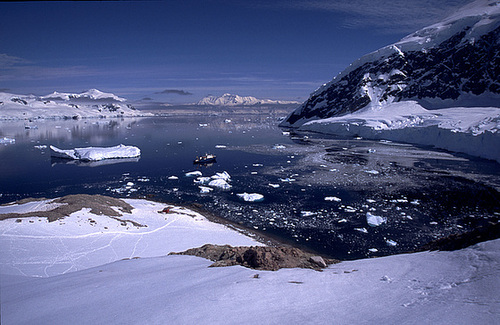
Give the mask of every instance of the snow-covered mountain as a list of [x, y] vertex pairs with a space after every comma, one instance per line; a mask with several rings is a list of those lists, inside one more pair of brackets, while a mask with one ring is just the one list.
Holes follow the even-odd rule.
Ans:
[[383, 139], [429, 145], [500, 161], [500, 94], [500, 0], [477, 0], [443, 21], [420, 30], [391, 45], [361, 57], [332, 80], [311, 94], [310, 98], [284, 120], [280, 126], [297, 127], [303, 130], [347, 136], [360, 136], [373, 139]]
[[0, 120], [4, 119], [27, 119], [50, 118], [71, 118], [104, 117], [138, 116], [145, 114], [138, 111], [131, 105], [126, 103], [125, 99], [110, 93], [105, 93], [96, 89], [92, 89], [78, 94], [53, 92], [52, 94], [46, 96], [22, 95], [0, 92]]
[[452, 16], [439, 23], [429, 26], [409, 35], [398, 42], [361, 57], [328, 83], [324, 85], [311, 94], [309, 99], [287, 118], [283, 126], [299, 126], [311, 120], [328, 118], [355, 112], [367, 106], [382, 106], [389, 103], [410, 100], [415, 100], [424, 107], [430, 109], [457, 106], [499, 106], [500, 98], [500, 2], [496, 0], [479, 0], [470, 4]]
[[40, 97], [43, 100], [62, 100], [66, 101], [82, 99], [85, 100], [100, 100], [121, 102], [125, 102], [126, 99], [117, 96], [111, 93], [102, 92], [96, 89], [91, 89], [78, 94], [74, 93], [62, 93], [55, 91], [48, 95]]
[[285, 101], [265, 99], [258, 99], [254, 97], [250, 96], [242, 96], [226, 93], [221, 96], [208, 96], [203, 98], [195, 104], [201, 106], [246, 106], [269, 105], [276, 105], [295, 104], [299, 104], [299, 102], [293, 101]]

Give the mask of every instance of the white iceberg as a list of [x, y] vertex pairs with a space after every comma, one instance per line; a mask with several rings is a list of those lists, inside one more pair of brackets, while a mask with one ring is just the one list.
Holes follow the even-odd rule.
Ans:
[[225, 171], [221, 173], [217, 173], [214, 175], [210, 177], [213, 179], [221, 179], [225, 181], [229, 181], [231, 177], [227, 171]]
[[200, 192], [201, 193], [205, 194], [207, 193], [211, 193], [209, 192], [213, 191], [213, 189], [209, 187], [203, 186], [199, 186]]
[[128, 146], [122, 144], [112, 147], [95, 147], [77, 148], [66, 150], [60, 149], [54, 146], [50, 145], [51, 152], [51, 156], [61, 158], [78, 160], [87, 161], [97, 161], [106, 159], [129, 158], [139, 157], [141, 153], [140, 149], [134, 146]]
[[374, 227], [379, 226], [384, 223], [387, 222], [387, 219], [383, 217], [371, 214], [370, 212], [367, 212], [366, 215], [367, 222], [369, 226]]
[[15, 139], [14, 138], [2, 137], [0, 139], [0, 144], [11, 144], [15, 143]]
[[337, 197], [325, 197], [324, 200], [326, 201], [330, 201], [341, 202], [341, 199]]
[[200, 171], [193, 171], [185, 173], [185, 176], [190, 177], [197, 177], [202, 176], [202, 172]]
[[232, 186], [225, 180], [223, 179], [214, 179], [208, 183], [208, 186], [212, 187], [216, 187], [221, 189], [223, 190], [227, 190], [231, 189]]
[[236, 195], [243, 200], [247, 202], [260, 202], [264, 200], [264, 196], [262, 194], [254, 193], [248, 193], [244, 192], [246, 193], [236, 194]]
[[205, 185], [209, 183], [212, 179], [209, 177], [199, 177], [192, 181], [197, 184], [201, 184]]

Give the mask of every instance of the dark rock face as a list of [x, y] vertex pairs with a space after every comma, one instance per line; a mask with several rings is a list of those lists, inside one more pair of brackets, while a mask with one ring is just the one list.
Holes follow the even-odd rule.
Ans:
[[[500, 94], [500, 27], [473, 40], [466, 39], [466, 35], [470, 27], [466, 28], [435, 47], [414, 51], [401, 52], [396, 47], [392, 54], [363, 64], [341, 78], [325, 89], [312, 94], [310, 98], [298, 109], [288, 117], [285, 123], [292, 125], [300, 120], [313, 118], [322, 119], [354, 112], [373, 102], [399, 101], [409, 99], [417, 100], [422, 99], [456, 99], [462, 94], [480, 95], [486, 92], [494, 94]], [[370, 92], [374, 88], [377, 92]]]
[[220, 246], [218, 245], [207, 244], [201, 247], [191, 249], [178, 253], [171, 253], [171, 255], [191, 255], [206, 258], [214, 262], [210, 267], [217, 267], [239, 265], [255, 269], [264, 270], [277, 270], [281, 268], [309, 268], [318, 270], [325, 267], [329, 264], [338, 263], [339, 261], [331, 259], [327, 259], [304, 252], [298, 248], [288, 247], [271, 247], [263, 246], [241, 247], [233, 247], [229, 245]]

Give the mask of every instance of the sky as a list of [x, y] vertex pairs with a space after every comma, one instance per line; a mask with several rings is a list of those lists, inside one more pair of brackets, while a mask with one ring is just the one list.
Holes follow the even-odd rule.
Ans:
[[262, 0], [173, 0], [169, 1], [81, 1], [45, 2], [0, 2], [0, 90], [18, 94], [46, 95], [54, 91], [65, 92], [79, 92], [94, 88], [133, 100], [146, 99], [176, 104], [194, 102], [205, 96], [229, 93], [260, 98], [303, 101], [320, 85], [329, 81], [356, 59], [363, 55], [395, 42], [410, 33], [438, 21], [450, 14], [471, 0], [277, 0], [272, 1]]

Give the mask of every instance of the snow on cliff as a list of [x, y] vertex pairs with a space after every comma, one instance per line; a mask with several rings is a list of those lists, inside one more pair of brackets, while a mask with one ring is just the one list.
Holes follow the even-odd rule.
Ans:
[[[335, 324], [495, 324], [500, 316], [498, 293], [500, 289], [500, 240], [485, 242], [454, 252], [424, 252], [344, 262], [332, 265], [320, 272], [308, 269], [282, 269], [278, 271], [259, 271], [238, 266], [211, 268], [211, 261], [191, 256], [165, 256], [170, 252], [208, 244], [256, 245], [254, 241], [221, 225], [210, 223], [202, 216], [185, 208], [171, 207], [167, 213], [160, 213], [167, 205], [143, 200], [122, 200], [134, 207], [128, 213], [117, 207], [113, 208], [120, 216], [95, 215], [88, 207], [74, 212], [68, 217], [50, 222], [37, 216], [0, 220], [0, 242], [2, 249], [0, 256], [2, 324], [229, 324], [296, 324], [300, 323]], [[67, 207], [63, 204], [46, 200], [0, 207], [0, 213], [25, 213]]]
[[197, 105], [204, 106], [245, 106], [268, 105], [293, 104], [299, 104], [295, 101], [284, 101], [265, 99], [258, 99], [254, 97], [250, 96], [242, 96], [226, 93], [221, 96], [208, 96], [203, 98], [195, 104]]
[[493, 159], [500, 161], [498, 142], [500, 123], [500, 0], [477, 0], [443, 21], [413, 33], [396, 43], [364, 56], [356, 61], [332, 80], [311, 94], [309, 98], [280, 125], [288, 127], [299, 127], [306, 130], [335, 134], [364, 136], [370, 138], [383, 138], [420, 144], [432, 144], [442, 148]]
[[95, 89], [90, 90], [79, 94], [63, 93], [55, 92], [49, 95], [40, 97], [33, 95], [19, 95], [2, 92], [0, 92], [0, 120], [19, 119], [60, 118], [70, 118], [107, 117], [118, 117], [139, 116], [148, 115], [137, 111], [132, 105], [125, 103], [126, 100], [113, 94], [105, 93]]

